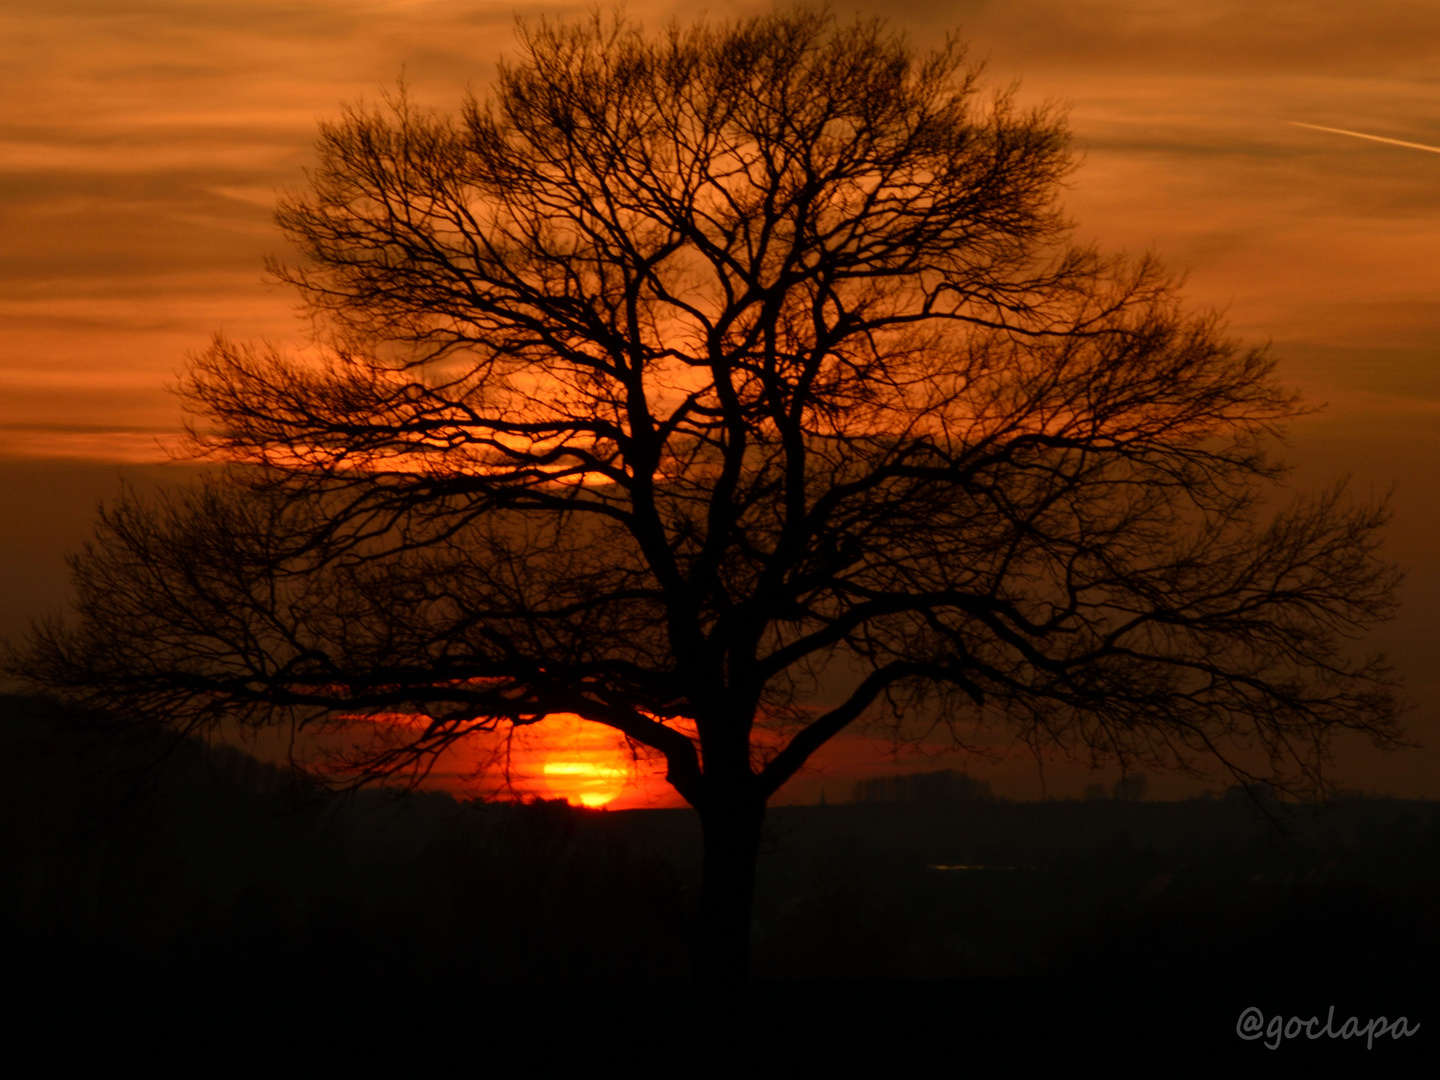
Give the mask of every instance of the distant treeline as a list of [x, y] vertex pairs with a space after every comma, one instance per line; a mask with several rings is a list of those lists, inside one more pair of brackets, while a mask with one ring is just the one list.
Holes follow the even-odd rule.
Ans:
[[947, 769], [935, 771], [877, 777], [857, 782], [852, 790], [851, 803], [941, 803], [971, 801], [993, 801], [995, 797], [990, 782], [973, 778], [961, 771]]
[[1109, 790], [1103, 784], [1093, 783], [1086, 786], [1085, 795], [1087, 800], [1096, 801], [1108, 799], [1124, 802], [1139, 802], [1144, 800], [1148, 787], [1148, 776], [1142, 772], [1123, 775]]

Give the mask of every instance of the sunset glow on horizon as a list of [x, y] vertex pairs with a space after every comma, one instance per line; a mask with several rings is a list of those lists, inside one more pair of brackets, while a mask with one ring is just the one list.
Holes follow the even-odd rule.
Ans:
[[575, 760], [569, 751], [561, 751], [544, 762], [543, 775], [550, 789], [573, 803], [589, 808], [597, 808], [612, 802], [621, 792], [628, 777], [625, 769], [615, 764], [590, 760]]

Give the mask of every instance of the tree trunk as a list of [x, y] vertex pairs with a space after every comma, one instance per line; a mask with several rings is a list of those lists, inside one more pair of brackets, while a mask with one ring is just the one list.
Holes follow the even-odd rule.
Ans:
[[703, 874], [699, 906], [693, 932], [692, 951], [697, 981], [708, 991], [724, 993], [743, 989], [748, 980], [751, 926], [757, 857], [765, 806], [764, 799], [743, 796], [719, 801], [701, 811], [704, 851]]

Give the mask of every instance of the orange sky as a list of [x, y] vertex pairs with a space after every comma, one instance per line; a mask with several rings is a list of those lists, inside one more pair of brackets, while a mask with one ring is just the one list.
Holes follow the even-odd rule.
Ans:
[[[1301, 485], [1350, 472], [1361, 489], [1396, 489], [1390, 551], [1408, 570], [1402, 617], [1377, 637], [1404, 669], [1418, 707], [1410, 724], [1417, 740], [1440, 746], [1440, 600], [1434, 496], [1440, 489], [1440, 155], [1296, 126], [1297, 121], [1440, 147], [1440, 6], [1392, 0], [1254, 4], [1237, 0], [904, 0], [867, 6], [901, 23], [919, 44], [960, 27], [999, 81], [1022, 78], [1021, 100], [1067, 100], [1083, 164], [1067, 202], [1082, 234], [1112, 248], [1153, 249], [1188, 274], [1193, 301], [1225, 309], [1235, 332], [1273, 345], [1285, 377], [1328, 410], [1297, 425], [1290, 453]], [[52, 0], [0, 9], [0, 553], [0, 634], [64, 599], [63, 553], [79, 544], [96, 500], [114, 492], [122, 474], [144, 484], [179, 416], [163, 385], [217, 329], [237, 338], [297, 339], [289, 296], [261, 285], [261, 258], [284, 251], [269, 214], [275, 188], [302, 183], [316, 121], [406, 75], [420, 101], [444, 107], [485, 82], [510, 38], [514, 6], [449, 0]], [[1440, 796], [1440, 753], [1429, 750], [1388, 757], [1346, 746], [1342, 776], [1355, 787]], [[826, 772], [797, 778], [791, 797], [841, 796], [874, 758], [876, 747], [854, 739], [829, 751]], [[1018, 758], [973, 769], [1016, 798], [1040, 792], [1034, 763]], [[1094, 778], [1057, 764], [1046, 769], [1046, 790], [1063, 795]], [[627, 5], [632, 15], [652, 22], [693, 6], [652, 2]], [[712, 3], [713, 16], [764, 10], [769, 5]], [[574, 14], [584, 5], [529, 4], [523, 11]], [[908, 761], [907, 769], [958, 764]]]

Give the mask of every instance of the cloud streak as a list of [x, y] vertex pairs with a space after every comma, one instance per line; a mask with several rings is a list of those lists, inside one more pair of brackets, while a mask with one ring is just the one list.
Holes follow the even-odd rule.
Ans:
[[1344, 135], [1377, 142], [1435, 153], [1440, 153], [1440, 147], [1390, 138], [1354, 131], [1295, 121], [1289, 121], [1290, 125], [1326, 132]]

